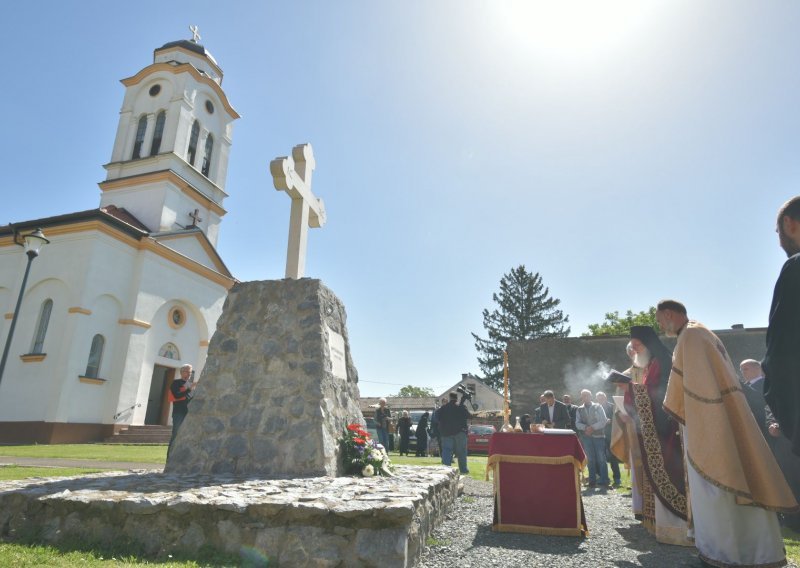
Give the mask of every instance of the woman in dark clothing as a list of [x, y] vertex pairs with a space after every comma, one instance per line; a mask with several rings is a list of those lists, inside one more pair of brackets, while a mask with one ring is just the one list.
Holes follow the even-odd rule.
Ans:
[[405, 453], [406, 457], [408, 454], [408, 450], [412, 423], [408, 411], [403, 410], [402, 416], [398, 421], [397, 426], [400, 437], [399, 453], [401, 456]]
[[425, 457], [427, 453], [428, 427], [429, 417], [429, 412], [426, 411], [421, 417], [416, 429], [416, 441], [417, 439], [416, 454], [417, 457]]

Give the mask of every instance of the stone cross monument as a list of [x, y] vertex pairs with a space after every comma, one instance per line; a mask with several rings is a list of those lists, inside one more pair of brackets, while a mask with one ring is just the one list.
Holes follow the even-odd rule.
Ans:
[[311, 144], [301, 144], [292, 148], [292, 157], [278, 157], [271, 161], [270, 170], [276, 190], [286, 192], [292, 200], [285, 278], [298, 279], [304, 277], [307, 242], [308, 227], [317, 228], [324, 226], [326, 219], [326, 215], [323, 201], [311, 193], [311, 181], [315, 163]]

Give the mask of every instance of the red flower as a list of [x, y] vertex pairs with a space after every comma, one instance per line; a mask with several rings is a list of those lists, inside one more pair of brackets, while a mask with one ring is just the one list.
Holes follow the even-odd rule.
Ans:
[[356, 423], [354, 423], [347, 426], [347, 429], [354, 432], [357, 431], [361, 430], [361, 425]]
[[357, 438], [353, 438], [353, 442], [360, 445], [364, 445], [366, 443], [364, 439], [355, 437]]
[[369, 438], [370, 436], [369, 432], [360, 429], [355, 433], [358, 435], [363, 438]]

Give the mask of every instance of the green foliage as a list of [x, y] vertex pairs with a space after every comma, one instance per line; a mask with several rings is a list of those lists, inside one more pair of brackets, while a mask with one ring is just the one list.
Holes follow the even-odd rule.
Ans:
[[489, 386], [498, 390], [503, 386], [503, 353], [510, 341], [546, 338], [561, 338], [569, 336], [570, 328], [566, 325], [569, 320], [558, 307], [561, 301], [550, 296], [549, 288], [544, 287], [540, 274], [528, 272], [524, 265], [520, 265], [501, 277], [499, 293], [493, 294], [492, 298], [497, 308], [490, 312], [487, 308], [483, 310], [483, 324], [489, 338], [484, 339], [472, 332], [478, 354], [478, 363], [483, 374], [482, 381]]
[[436, 393], [432, 389], [425, 387], [419, 387], [408, 385], [401, 388], [399, 392], [394, 396], [398, 397], [415, 398], [430, 397], [435, 397]]
[[635, 313], [631, 310], [627, 310], [626, 315], [621, 319], [618, 311], [607, 313], [605, 315], [605, 320], [601, 324], [588, 324], [589, 332], [581, 335], [586, 336], [615, 335], [629, 335], [631, 326], [651, 326], [658, 332], [660, 329], [656, 320], [656, 308], [652, 306], [647, 310]]

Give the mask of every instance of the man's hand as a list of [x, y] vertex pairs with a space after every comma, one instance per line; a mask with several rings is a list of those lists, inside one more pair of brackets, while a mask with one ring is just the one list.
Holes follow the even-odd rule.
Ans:
[[585, 434], [587, 435], [591, 435], [594, 431], [594, 430], [591, 426], [587, 426], [585, 430]]
[[768, 430], [770, 435], [774, 437], [779, 437], [781, 434], [780, 427], [778, 423], [772, 423], [774, 424], [770, 424]]

